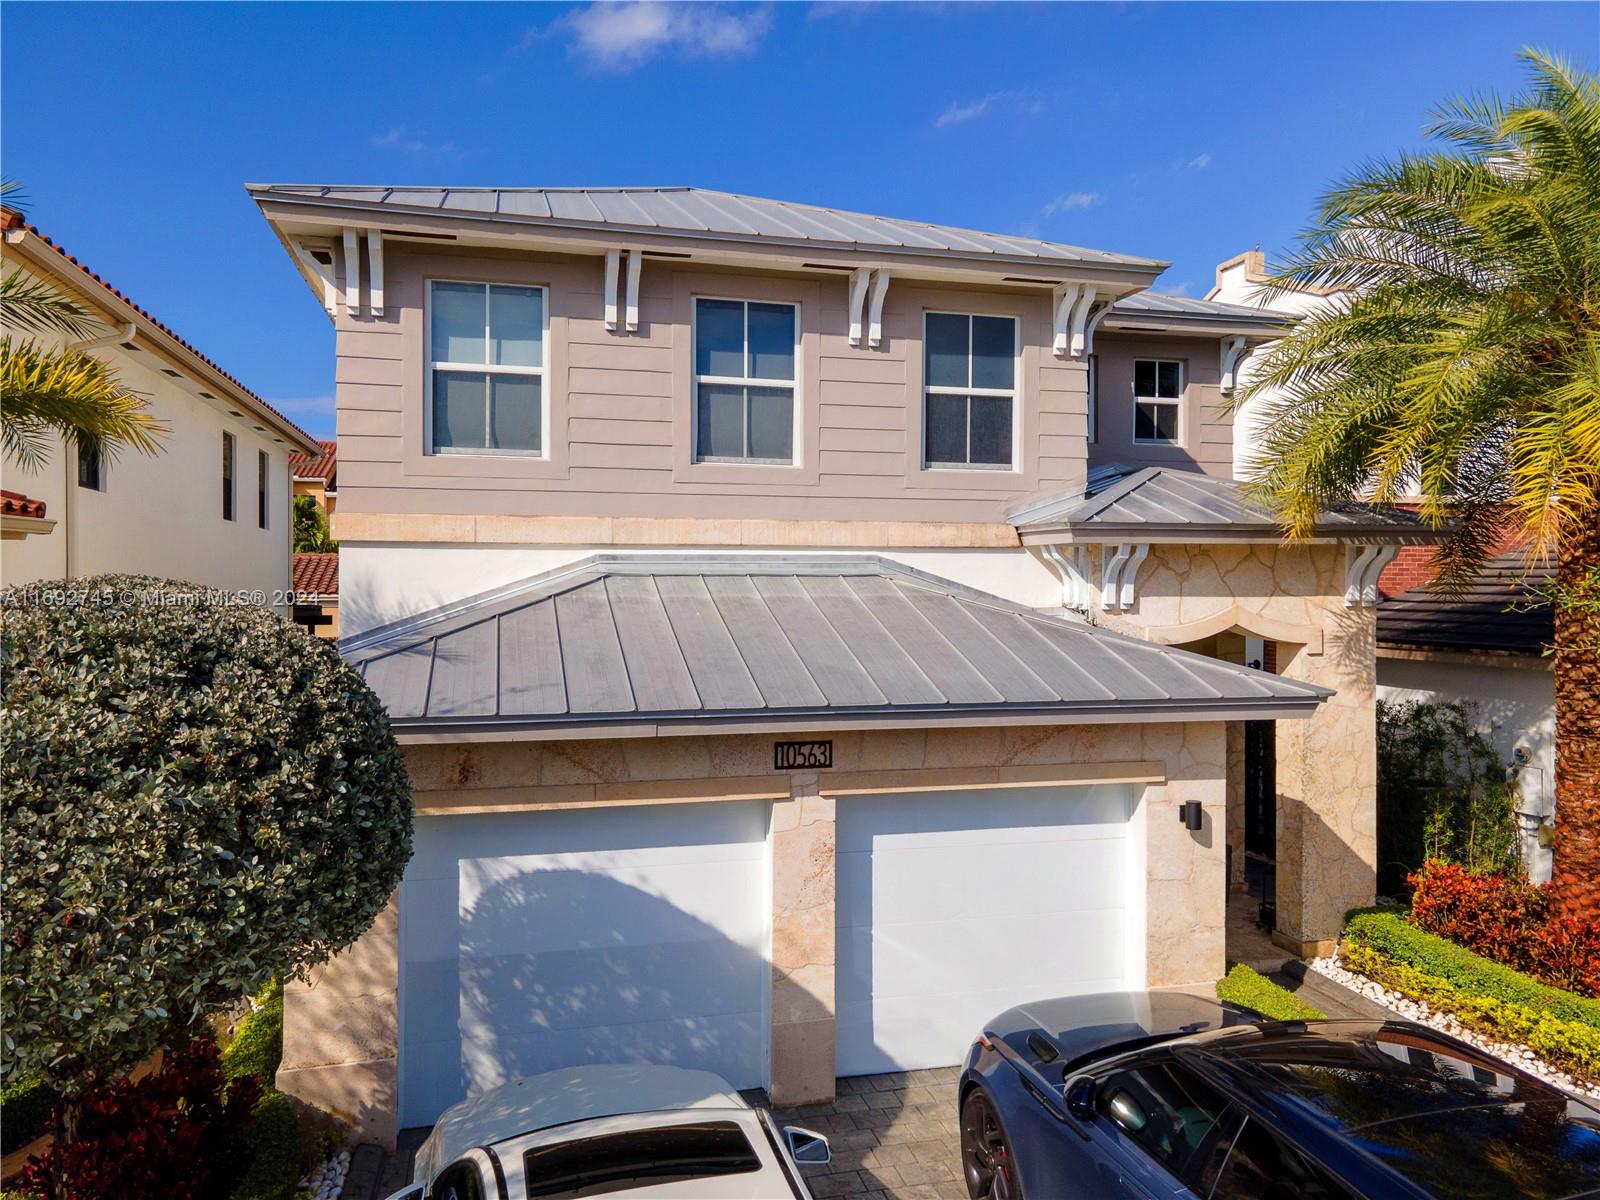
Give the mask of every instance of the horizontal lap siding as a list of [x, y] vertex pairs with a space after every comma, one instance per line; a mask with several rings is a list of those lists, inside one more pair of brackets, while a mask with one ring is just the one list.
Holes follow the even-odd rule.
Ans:
[[[981, 293], [892, 281], [880, 348], [848, 345], [845, 278], [751, 277], [647, 258], [643, 269], [639, 331], [616, 334], [604, 329], [600, 258], [475, 253], [390, 244], [385, 317], [338, 317], [336, 373], [341, 451], [341, 506], [348, 511], [462, 515], [582, 515], [997, 522], [1019, 497], [1076, 486], [1083, 481], [1087, 402], [1083, 364], [1054, 358], [1049, 350], [1048, 297], [1041, 292]], [[421, 458], [425, 369], [422, 298], [428, 277], [542, 284], [550, 289], [546, 392], [551, 404], [550, 442], [560, 461], [535, 466], [516, 460], [463, 459], [447, 463]], [[679, 321], [694, 294], [763, 297], [786, 286], [803, 298], [799, 401], [805, 418], [798, 444], [811, 470], [700, 479], [686, 463], [690, 329]], [[938, 479], [920, 470], [922, 314], [926, 310], [1015, 312], [1022, 317], [1025, 358], [1024, 470], [1013, 474], [966, 473]]]

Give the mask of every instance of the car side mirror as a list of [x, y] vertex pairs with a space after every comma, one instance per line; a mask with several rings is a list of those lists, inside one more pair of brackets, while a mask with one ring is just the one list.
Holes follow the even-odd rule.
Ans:
[[1064, 1091], [1064, 1097], [1068, 1112], [1080, 1120], [1091, 1121], [1096, 1117], [1096, 1083], [1093, 1077], [1088, 1075], [1077, 1075], [1067, 1081]]
[[796, 1163], [808, 1165], [824, 1165], [831, 1162], [831, 1146], [824, 1135], [796, 1126], [785, 1126], [782, 1131], [791, 1156]]

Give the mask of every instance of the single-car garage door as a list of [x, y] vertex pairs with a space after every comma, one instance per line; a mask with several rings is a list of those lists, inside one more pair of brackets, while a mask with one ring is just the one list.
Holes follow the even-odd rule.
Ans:
[[970, 790], [843, 798], [837, 809], [837, 1069], [843, 1076], [959, 1063], [984, 1021], [1011, 1006], [1047, 996], [1122, 989], [1141, 976], [1142, 924], [1130, 910], [1132, 875], [1128, 829], [1134, 796], [1127, 785]]
[[713, 1070], [741, 1089], [766, 1083], [769, 805], [729, 802], [419, 818], [400, 899], [401, 959], [400, 1113], [402, 1126], [430, 1124], [453, 1102], [513, 1077], [589, 1062], [667, 1063]]

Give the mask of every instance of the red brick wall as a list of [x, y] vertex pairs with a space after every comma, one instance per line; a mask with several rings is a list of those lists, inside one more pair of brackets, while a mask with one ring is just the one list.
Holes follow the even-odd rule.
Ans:
[[1436, 572], [1433, 547], [1422, 545], [1407, 545], [1399, 547], [1396, 557], [1382, 570], [1378, 580], [1379, 591], [1386, 598], [1425, 584], [1433, 578]]

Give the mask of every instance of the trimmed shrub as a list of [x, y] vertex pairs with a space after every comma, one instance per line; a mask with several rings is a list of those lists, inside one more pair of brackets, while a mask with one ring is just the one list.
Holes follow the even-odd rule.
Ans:
[[222, 1055], [223, 1070], [228, 1078], [249, 1077], [256, 1079], [263, 1088], [271, 1088], [282, 1057], [283, 1011], [283, 993], [281, 983], [275, 982], [259, 997], [259, 1005], [240, 1022], [234, 1038]]
[[61, 1089], [67, 1109], [80, 1089], [124, 1076], [157, 1049], [199, 1029], [208, 1015], [346, 947], [368, 928], [391, 894], [410, 854], [411, 808], [407, 775], [380, 701], [329, 645], [267, 610], [196, 586], [127, 575], [21, 586], [0, 593], [0, 664], [4, 693], [0, 797], [7, 924], [0, 987], [6, 1019], [0, 1077], [33, 1073]]
[[37, 1077], [18, 1078], [0, 1091], [0, 1153], [8, 1154], [27, 1145], [47, 1130], [47, 1124], [57, 1097], [55, 1091]]
[[121, 1079], [82, 1093], [75, 1108], [78, 1124], [77, 1137], [69, 1143], [57, 1140], [45, 1155], [31, 1159], [16, 1183], [21, 1192], [63, 1200], [210, 1200], [225, 1189], [238, 1164], [240, 1137], [260, 1094], [254, 1079], [226, 1082], [216, 1044], [200, 1038], [165, 1055], [161, 1069], [138, 1080]]
[[1365, 912], [1354, 915], [1345, 927], [1340, 956], [1348, 957], [1353, 950], [1369, 950], [1388, 960], [1440, 981], [1465, 996], [1487, 998], [1541, 1012], [1563, 1023], [1586, 1026], [1600, 1032], [1600, 1001], [1545, 984], [1437, 935], [1418, 929], [1396, 912]]
[[1340, 948], [1343, 965], [1411, 998], [1425, 1002], [1438, 1011], [1448, 1012], [1463, 1024], [1500, 1040], [1523, 1044], [1549, 1062], [1592, 1082], [1600, 1082], [1600, 1030], [1590, 1024], [1564, 1020], [1548, 1011], [1486, 995], [1474, 994], [1406, 963], [1394, 960], [1370, 945], [1355, 942]]
[[249, 1163], [248, 1169], [230, 1193], [230, 1200], [293, 1200], [297, 1193], [304, 1150], [298, 1113], [289, 1097], [275, 1090], [267, 1090], [261, 1095], [243, 1139], [243, 1155]]
[[1518, 877], [1471, 871], [1459, 865], [1431, 860], [1407, 879], [1413, 890], [1411, 921], [1419, 928], [1445, 937], [1504, 965], [1520, 970], [1547, 984], [1593, 997], [1600, 996], [1600, 919], [1552, 915], [1547, 888], [1535, 886]]
[[1244, 964], [1236, 964], [1215, 987], [1218, 998], [1251, 1010], [1270, 1020], [1286, 1021], [1323, 1020], [1324, 1014], [1301, 1001], [1291, 992]]

